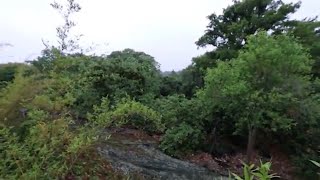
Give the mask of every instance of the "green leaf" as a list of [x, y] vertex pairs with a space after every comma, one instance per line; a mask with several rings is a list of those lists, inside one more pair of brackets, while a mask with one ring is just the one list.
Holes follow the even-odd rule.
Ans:
[[317, 161], [310, 160], [313, 164], [320, 168], [320, 163], [316, 162]]
[[237, 175], [233, 173], [232, 174], [236, 180], [244, 180], [244, 179]]

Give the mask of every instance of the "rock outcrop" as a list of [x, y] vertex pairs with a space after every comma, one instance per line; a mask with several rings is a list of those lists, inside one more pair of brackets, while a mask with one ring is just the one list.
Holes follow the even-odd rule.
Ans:
[[157, 140], [149, 136], [138, 131], [127, 129], [121, 129], [119, 130], [110, 132], [109, 130], [106, 134], [110, 133], [111, 137], [107, 141], [100, 144], [98, 150], [102, 157], [105, 157], [114, 169], [127, 175], [138, 174], [143, 179], [157, 179], [192, 180], [200, 180], [229, 179], [202, 167], [198, 166], [194, 164], [176, 159], [164, 154], [156, 148]]

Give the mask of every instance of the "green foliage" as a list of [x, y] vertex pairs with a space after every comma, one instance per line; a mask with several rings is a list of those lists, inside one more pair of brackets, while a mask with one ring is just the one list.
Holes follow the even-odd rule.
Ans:
[[110, 104], [108, 98], [103, 98], [100, 106], [94, 106], [94, 114], [88, 114], [88, 119], [102, 126], [108, 127], [113, 126], [119, 127], [122, 126], [127, 125], [150, 132], [159, 132], [163, 131], [163, 126], [161, 123], [161, 116], [157, 112], [150, 108], [140, 103], [133, 100], [127, 99], [123, 99], [119, 102], [114, 107], [110, 108]]
[[264, 32], [248, 38], [248, 44], [245, 50], [240, 53], [237, 59], [227, 62], [219, 62], [217, 68], [210, 69], [206, 77], [206, 85], [203, 91], [199, 93], [200, 97], [209, 104], [212, 112], [219, 111], [226, 117], [226, 121], [233, 121], [237, 130], [233, 133], [242, 134], [249, 134], [248, 141], [250, 146], [250, 140], [255, 139], [255, 131], [259, 130], [268, 134], [278, 133], [285, 134], [292, 131], [296, 126], [305, 125], [309, 127], [318, 122], [319, 114], [319, 97], [313, 88], [313, 84], [310, 76], [312, 61], [301, 46], [293, 38], [284, 35], [274, 36], [269, 36]]
[[[195, 66], [197, 65], [193, 64], [181, 71], [180, 75], [182, 83], [182, 92], [187, 98], [191, 98], [195, 95], [197, 90], [202, 87], [204, 83], [203, 78], [206, 71], [206, 69], [197, 67]], [[193, 61], [194, 61], [197, 59], [202, 59], [200, 58], [194, 58]]]
[[255, 168], [255, 166], [254, 164], [250, 165], [250, 166], [244, 163], [242, 164], [244, 165], [243, 170], [243, 178], [233, 173], [232, 172], [233, 177], [237, 180], [251, 180], [255, 179], [262, 180], [269, 180], [275, 178], [279, 178], [279, 176], [277, 176], [274, 174], [269, 174], [271, 166], [271, 164], [270, 162], [262, 163], [260, 160], [260, 166]]
[[[72, 77], [66, 77], [64, 73], [59, 74], [51, 73], [51, 78], [38, 78], [42, 75], [35, 74], [30, 76], [25, 76], [27, 70], [23, 68], [18, 70], [12, 83], [2, 90], [0, 97], [0, 101], [1, 133], [0, 137], [1, 145], [0, 155], [2, 160], [0, 164], [0, 178], [7, 179], [46, 179], [71, 177], [82, 177], [89, 176], [94, 177], [100, 173], [105, 174], [109, 172], [103, 172], [100, 166], [104, 163], [98, 156], [92, 146], [97, 139], [97, 128], [86, 126], [69, 128], [73, 123], [72, 118], [69, 114], [70, 108], [74, 101], [74, 98], [72, 93], [73, 85]], [[92, 161], [101, 162], [99, 165], [95, 165]], [[13, 125], [15, 128], [8, 128]], [[89, 156], [93, 156], [90, 160]]]
[[0, 91], [0, 123], [15, 125], [23, 118], [20, 110], [24, 108], [23, 104], [33, 98], [38, 93], [43, 89], [44, 82], [41, 80], [36, 80], [36, 76], [24, 76], [25, 68], [20, 68], [17, 72], [14, 79], [12, 83], [11, 83], [6, 87]]
[[[219, 62], [218, 67], [210, 70], [206, 79], [206, 87], [203, 93], [203, 98], [209, 98], [212, 103], [213, 107], [221, 107], [228, 111], [239, 112], [233, 115], [238, 118], [238, 125], [250, 123], [255, 126], [261, 127], [270, 121], [274, 121], [270, 124], [272, 130], [279, 128], [285, 129], [290, 128], [291, 121], [299, 118], [299, 114], [289, 114], [294, 109], [296, 113], [304, 98], [309, 96], [311, 85], [309, 74], [311, 69], [311, 61], [300, 46], [291, 38], [286, 36], [269, 37], [264, 33], [260, 33], [259, 35], [251, 37], [246, 51], [240, 54], [237, 59], [229, 63]], [[240, 112], [244, 107], [246, 111]], [[239, 104], [245, 105], [241, 108]]]
[[73, 83], [71, 79], [67, 77], [60, 77], [57, 76], [53, 78], [47, 78], [42, 80], [42, 89], [40, 94], [40, 92], [36, 95], [29, 99], [29, 101], [23, 103], [23, 107], [28, 109], [29, 110], [35, 109], [40, 110], [46, 111], [46, 112], [50, 113], [51, 116], [55, 116], [63, 114], [67, 114], [70, 112], [70, 108], [73, 104], [75, 102], [75, 98], [72, 92], [72, 87], [73, 89], [72, 83]]
[[112, 125], [111, 119], [110, 106], [110, 102], [108, 98], [102, 98], [101, 103], [100, 105], [94, 105], [93, 110], [94, 110], [93, 113], [89, 113], [87, 114], [88, 120], [96, 124], [101, 126], [105, 126], [107, 127]]
[[[86, 61], [88, 57], [78, 56], [60, 56], [50, 60], [50, 71], [43, 73], [29, 73], [29, 69], [25, 67], [18, 68], [12, 83], [2, 90], [0, 94], [0, 117], [1, 131], [0, 138], [1, 144], [0, 155], [2, 160], [0, 164], [0, 179], [28, 179], [81, 178], [89, 177], [94, 178], [99, 176], [106, 177], [110, 175], [110, 170], [105, 170], [107, 164], [97, 153], [95, 149], [94, 144], [98, 137], [97, 134], [100, 128], [82, 123], [81, 126], [75, 125], [73, 113], [78, 104], [76, 104], [89, 86], [83, 83], [85, 67], [92, 62]], [[8, 128], [13, 125], [15, 128]]]
[[116, 100], [129, 96], [138, 100], [142, 99], [146, 96], [154, 96], [159, 95], [160, 80], [160, 73], [158, 65], [154, 58], [144, 53], [140, 52], [136, 52], [130, 49], [126, 49], [118, 52], [114, 52], [105, 58], [100, 59], [86, 67], [86, 71], [84, 75], [84, 83], [88, 85], [92, 92], [96, 94], [100, 99], [107, 96], [111, 99], [111, 103], [115, 103]]
[[174, 127], [167, 130], [164, 136], [160, 145], [160, 148], [165, 152], [169, 154], [174, 156], [178, 156], [182, 154], [183, 153], [189, 152], [193, 150], [196, 150], [198, 147], [202, 142], [204, 138], [204, 133], [202, 129], [198, 127], [194, 127], [184, 122]]
[[180, 93], [181, 91], [182, 93], [182, 83], [179, 77], [179, 73], [178, 75], [177, 73], [173, 71], [166, 75], [162, 75], [161, 80], [162, 80], [160, 86], [160, 95], [163, 96], [167, 96]]
[[56, 94], [52, 96], [62, 97], [62, 100], [66, 98], [69, 99], [68, 107], [72, 109], [73, 113], [80, 117], [84, 118], [87, 112], [92, 112], [92, 106], [100, 103], [101, 96], [99, 93], [99, 89], [93, 87], [92, 83], [88, 77], [88, 73], [95, 71], [91, 67], [97, 64], [97, 60], [93, 57], [81, 55], [76, 55], [72, 56], [70, 55], [68, 56], [64, 56], [59, 58], [54, 61], [53, 72], [52, 70], [50, 74], [50, 78], [54, 81], [54, 86], [50, 88], [51, 93]]
[[35, 60], [31, 61], [26, 61], [31, 64], [42, 73], [44, 73], [45, 74], [50, 72], [53, 68], [53, 61], [57, 59], [60, 52], [59, 50], [53, 47], [51, 48], [47, 48], [42, 51], [40, 56]]
[[[45, 43], [46, 47], [41, 56], [28, 65], [20, 64], [0, 65], [0, 179], [85, 179], [108, 176], [109, 171], [105, 172], [105, 163], [97, 153], [94, 147], [100, 128], [120, 127], [135, 128], [148, 132], [163, 135], [159, 147], [170, 155], [180, 157], [188, 152], [206, 149], [202, 146], [213, 139], [216, 146], [219, 137], [228, 137], [235, 136], [240, 139], [248, 137], [248, 156], [252, 151], [259, 133], [267, 136], [264, 140], [258, 139], [258, 143], [270, 142], [281, 144], [293, 158], [295, 164], [302, 173], [302, 177], [315, 178], [319, 160], [317, 152], [320, 142], [320, 87], [319, 72], [320, 66], [319, 23], [315, 18], [298, 21], [289, 20], [288, 16], [296, 11], [300, 6], [300, 2], [286, 4], [279, 0], [235, 0], [233, 5], [225, 8], [222, 15], [211, 14], [208, 18], [210, 22], [205, 33], [196, 43], [200, 48], [208, 45], [215, 46], [214, 50], [192, 59], [192, 64], [180, 72], [161, 73], [157, 62], [148, 54], [130, 49], [113, 52], [107, 56], [85, 56], [78, 43], [79, 37], [72, 38], [69, 33], [75, 24], [70, 18], [72, 14], [80, 11], [82, 7], [74, 0], [68, 0], [66, 5], [54, 2], [50, 5], [64, 17], [64, 25], [57, 28], [59, 47], [50, 47]], [[274, 174], [269, 174], [271, 163], [261, 163], [259, 167], [244, 165], [244, 179], [272, 179]], [[220, 149], [233, 145], [221, 144]], [[243, 178], [233, 174], [236, 179]], [[286, 33], [292, 36], [280, 35]], [[259, 33], [260, 29], [266, 32]], [[76, 51], [80, 53], [69, 54]]]
[[[256, 34], [259, 30], [263, 30], [278, 34], [282, 32], [287, 26], [292, 25], [292, 21], [288, 19], [288, 15], [295, 12], [300, 7], [300, 3], [293, 4], [293, 3], [286, 4], [279, 0], [244, 0], [240, 1], [236, 0], [233, 4], [224, 9], [222, 15], [217, 15], [214, 13], [208, 16], [209, 21], [210, 21], [204, 34], [196, 43], [199, 47], [204, 47], [208, 45], [216, 47], [213, 51], [205, 54], [204, 58], [197, 58], [193, 60], [196, 71], [206, 70], [207, 68], [211, 68], [215, 66], [217, 60], [229, 60], [238, 56], [239, 51], [248, 42], [247, 40], [248, 36]], [[205, 74], [202, 74], [196, 78], [202, 79]]]
[[289, 32], [293, 34], [299, 41], [302, 45], [308, 49], [311, 56], [315, 61], [312, 72], [314, 76], [319, 78], [320, 76], [320, 29], [319, 31], [320, 26], [320, 22], [315, 20], [317, 19], [315, 18], [311, 19], [307, 19], [304, 21], [296, 21], [294, 26], [289, 29]]
[[300, 6], [300, 3], [293, 4], [293, 3], [286, 4], [279, 0], [246, 0], [242, 1], [234, 1], [234, 4], [224, 9], [223, 14], [218, 16], [215, 14], [211, 14], [208, 18], [210, 21], [205, 34], [201, 37], [197, 43], [197, 45], [202, 46], [211, 45], [219, 48], [223, 47], [224, 48], [228, 47], [232, 50], [236, 50], [242, 47], [244, 42], [242, 41], [246, 41], [248, 36], [255, 34], [259, 30], [266, 30], [264, 31], [272, 30], [276, 32], [281, 31], [289, 21], [288, 19], [288, 15], [295, 12]]
[[161, 123], [161, 118], [160, 114], [159, 114], [150, 108], [138, 102], [132, 101], [123, 101], [119, 103], [118, 103], [116, 107], [112, 113], [111, 118], [114, 123], [120, 125], [133, 125], [133, 126], [146, 131], [149, 132], [159, 132], [163, 131], [163, 127]]
[[0, 132], [1, 136], [0, 156], [2, 160], [0, 163], [0, 177], [6, 179], [50, 179], [59, 177], [63, 178], [68, 175], [79, 176], [87, 175], [85, 171], [86, 165], [80, 157], [84, 153], [89, 149], [92, 144], [96, 139], [96, 130], [89, 128], [81, 128], [73, 132], [69, 130], [69, 125], [70, 119], [66, 118], [61, 118], [50, 121], [43, 119], [45, 116], [42, 111], [33, 111], [29, 113], [28, 120], [33, 122], [33, 124], [29, 124], [23, 137], [19, 137], [13, 130], [5, 126], [1, 126]]
[[160, 146], [162, 150], [171, 155], [178, 155], [193, 150], [200, 149], [204, 139], [205, 133], [204, 128], [205, 115], [202, 111], [203, 107], [201, 102], [197, 99], [192, 99], [188, 100], [182, 95], [174, 95], [163, 98], [158, 99], [154, 102], [153, 107], [156, 110], [162, 115], [162, 123], [165, 127], [166, 131], [164, 136], [162, 137], [162, 141]]
[[199, 99], [194, 98], [189, 100], [183, 95], [171, 95], [173, 96], [169, 96], [161, 98], [156, 99], [150, 106], [162, 115], [162, 124], [164, 124], [167, 130], [168, 129], [174, 127], [184, 122], [194, 127], [202, 127], [205, 120], [205, 115], [202, 111], [203, 107], [202, 106], [202, 101], [201, 103]]
[[[319, 28], [319, 22], [316, 22], [316, 18], [310, 20], [306, 19], [302, 20], [290, 20], [288, 15], [295, 13], [300, 8], [301, 2], [295, 3], [285, 3], [280, 0], [235, 0], [233, 4], [224, 9], [222, 15], [217, 15], [214, 13], [208, 16], [209, 21], [210, 21], [204, 34], [196, 43], [199, 47], [212, 46], [216, 48], [212, 51], [207, 53], [202, 56], [193, 59], [192, 70], [198, 73], [193, 75], [193, 79], [198, 79], [202, 80], [205, 75], [205, 69], [215, 67], [218, 60], [226, 61], [237, 57], [239, 53], [248, 42], [248, 38], [250, 35], [254, 35], [259, 31], [264, 30], [272, 34], [281, 34], [287, 32], [292, 32], [293, 35], [301, 40], [300, 42], [307, 48], [310, 48], [310, 52], [313, 57], [318, 56]], [[320, 66], [317, 59], [317, 62], [314, 66], [314, 74], [316, 75]], [[203, 83], [201, 84], [196, 86], [203, 87]]]
[[[163, 98], [156, 99], [156, 101], [153, 101], [155, 102], [149, 105], [153, 107], [153, 109], [154, 109], [161, 114], [162, 118], [162, 122], [164, 125], [166, 129], [173, 127], [181, 122], [183, 122], [183, 119], [185, 116], [179, 112], [181, 110], [180, 105], [183, 104], [186, 99], [182, 96], [176, 95], [172, 95], [174, 96], [170, 96]], [[183, 116], [178, 116], [181, 115]]]

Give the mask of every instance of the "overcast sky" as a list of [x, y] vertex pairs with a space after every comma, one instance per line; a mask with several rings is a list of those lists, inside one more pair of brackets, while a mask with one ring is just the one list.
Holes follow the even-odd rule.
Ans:
[[[214, 12], [220, 14], [224, 8], [231, 4], [232, 0], [79, 0], [82, 10], [75, 17], [77, 24], [74, 33], [79, 33], [84, 34], [82, 41], [83, 46], [89, 47], [92, 42], [101, 46], [96, 47], [98, 53], [108, 54], [115, 50], [121, 50], [125, 48], [131, 48], [139, 51], [143, 51], [153, 56], [161, 65], [161, 70], [179, 70], [190, 64], [192, 58], [201, 54], [206, 51], [203, 49], [198, 50], [194, 43], [203, 33], [208, 23], [206, 16]], [[58, 13], [51, 8], [50, 4], [53, 0], [0, 0], [0, 43], [11, 43], [13, 47], [0, 48], [0, 63], [13, 62], [22, 62], [28, 59], [36, 57], [44, 47], [42, 44], [41, 39], [49, 40], [54, 45], [56, 38], [55, 28], [63, 22]], [[300, 19], [320, 15], [320, 0], [302, 0], [302, 6], [294, 18]], [[295, 0], [285, 0], [285, 2], [298, 2]]]

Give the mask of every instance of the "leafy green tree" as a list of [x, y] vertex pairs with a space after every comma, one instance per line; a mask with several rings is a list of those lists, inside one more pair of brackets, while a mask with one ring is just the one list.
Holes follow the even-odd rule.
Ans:
[[210, 104], [211, 111], [222, 111], [226, 121], [232, 121], [235, 125], [235, 133], [244, 133], [248, 135], [247, 154], [248, 160], [250, 162], [258, 131], [270, 134], [280, 132], [282, 133], [289, 132], [297, 126], [308, 124], [307, 126], [312, 126], [318, 122], [319, 114], [319, 97], [313, 87], [310, 74], [311, 70], [312, 61], [304, 49], [291, 37], [285, 35], [273, 36], [269, 36], [265, 31], [254, 36], [249, 37], [245, 50], [240, 52], [239, 56], [229, 62], [219, 62], [217, 68], [210, 69], [205, 79], [205, 89], [198, 95]]
[[138, 100], [147, 95], [154, 96], [159, 95], [160, 79], [160, 72], [158, 63], [154, 59], [153, 57], [142, 52], [136, 52], [130, 49], [126, 49], [122, 51], [117, 51], [112, 53], [108, 56], [97, 61], [98, 62], [87, 68], [86, 81], [92, 85], [90, 86], [99, 93], [100, 97], [104, 97], [108, 96], [114, 99], [120, 99], [129, 95], [129, 96]]
[[288, 31], [294, 35], [304, 47], [308, 49], [311, 56], [315, 61], [314, 63], [312, 72], [314, 76], [319, 78], [320, 76], [320, 22], [316, 20], [318, 19], [317, 18], [314, 18], [310, 19], [305, 19], [302, 21], [297, 21], [293, 22], [294, 26], [290, 27]]
[[47, 71], [47, 73], [51, 71], [53, 67], [53, 61], [57, 59], [61, 56], [69, 54], [83, 54], [83, 50], [80, 48], [79, 41], [82, 35], [75, 36], [71, 36], [71, 31], [76, 24], [71, 18], [74, 13], [80, 12], [81, 8], [80, 4], [75, 1], [77, 0], [67, 0], [66, 4], [61, 4], [55, 1], [52, 3], [50, 3], [50, 6], [57, 11], [62, 17], [64, 21], [64, 24], [56, 28], [56, 31], [58, 40], [58, 46], [51, 45], [43, 40], [42, 41], [45, 47], [41, 54], [36, 60], [28, 61], [27, 62], [35, 66], [39, 70], [43, 73]]
[[223, 14], [218, 16], [214, 13], [207, 17], [210, 21], [205, 34], [195, 43], [201, 47], [211, 45], [217, 48], [214, 52], [215, 59], [230, 59], [237, 56], [237, 50], [241, 49], [246, 42], [248, 36], [257, 33], [258, 30], [264, 30], [268, 31], [270, 30], [275, 33], [282, 31], [285, 26], [289, 23], [288, 15], [295, 12], [300, 7], [300, 3], [293, 4], [293, 3], [286, 4], [279, 0], [241, 0], [243, 1], [233, 0], [234, 4], [224, 9]]
[[292, 21], [288, 19], [288, 15], [295, 13], [300, 6], [300, 3], [291, 3], [287, 4], [279, 0], [234, 0], [233, 4], [224, 9], [222, 14], [218, 15], [214, 13], [208, 16], [209, 21], [210, 21], [204, 34], [196, 43], [199, 47], [212, 46], [215, 48], [213, 51], [205, 53], [203, 56], [193, 58], [192, 65], [185, 70], [187, 78], [185, 84], [189, 84], [186, 87], [187, 91], [186, 95], [189, 96], [193, 96], [196, 89], [203, 86], [203, 79], [206, 73], [207, 68], [211, 68], [216, 66], [216, 60], [228, 60], [237, 57], [238, 53], [247, 42], [247, 36], [255, 34], [260, 30], [265, 30], [276, 34], [284, 31], [292, 25]]
[[46, 48], [41, 52], [41, 56], [37, 57], [37, 59], [36, 60], [26, 61], [26, 62], [31, 64], [35, 67], [42, 73], [49, 73], [53, 68], [53, 62], [58, 58], [59, 54], [61, 54], [59, 50], [56, 48], [52, 47], [50, 48]]

